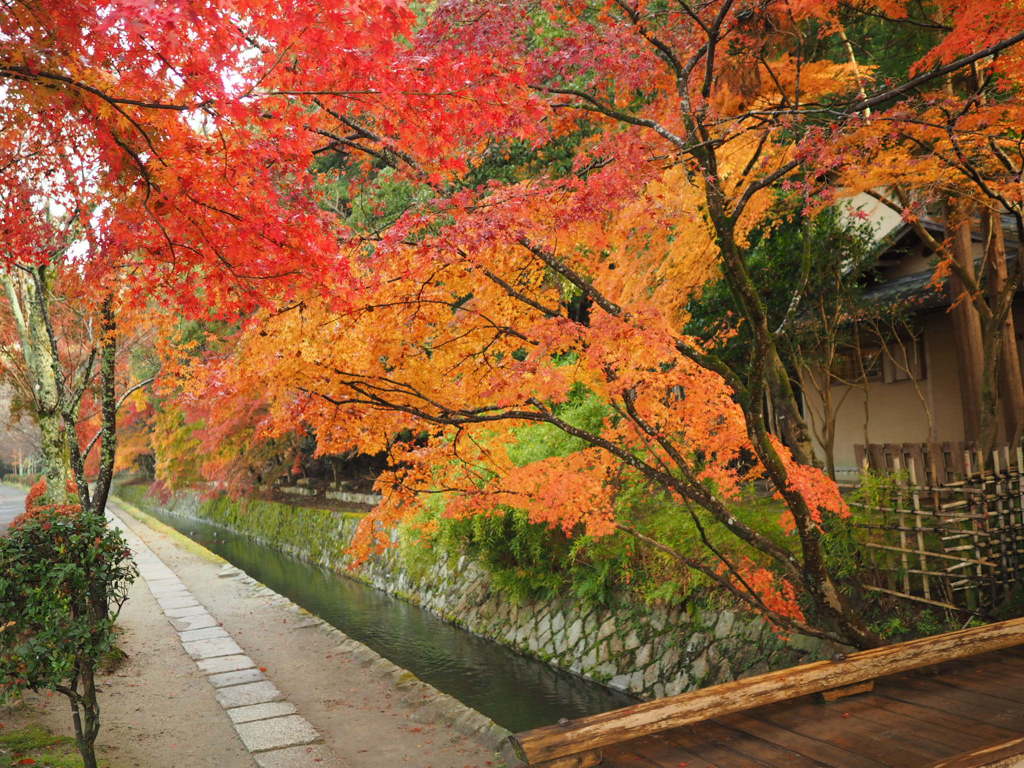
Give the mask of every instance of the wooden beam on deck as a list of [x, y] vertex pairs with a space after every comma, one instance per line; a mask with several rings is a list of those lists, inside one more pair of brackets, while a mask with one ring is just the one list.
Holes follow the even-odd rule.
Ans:
[[1011, 768], [1024, 765], [1024, 737], [976, 749], [934, 764], [929, 768]]
[[659, 732], [811, 694], [852, 685], [869, 680], [1024, 644], [1024, 617], [849, 654], [842, 660], [817, 662], [772, 672], [674, 696], [532, 730], [510, 736], [503, 752], [509, 765], [524, 765], [551, 768], [596, 765], [602, 748]]

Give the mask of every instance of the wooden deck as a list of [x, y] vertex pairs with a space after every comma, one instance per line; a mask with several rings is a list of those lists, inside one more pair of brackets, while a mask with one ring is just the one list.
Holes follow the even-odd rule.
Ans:
[[[1024, 698], [1024, 647], [1016, 647], [878, 680], [873, 692], [826, 702], [818, 695], [802, 697], [604, 747], [601, 768], [805, 768], [828, 766], [835, 768], [951, 768], [1024, 765]], [[968, 756], [981, 748], [980, 756]]]

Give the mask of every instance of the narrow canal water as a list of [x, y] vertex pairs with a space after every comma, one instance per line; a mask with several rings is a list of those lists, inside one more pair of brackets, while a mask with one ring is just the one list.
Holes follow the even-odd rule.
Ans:
[[224, 558], [253, 577], [425, 681], [479, 711], [514, 732], [636, 703], [635, 699], [522, 656], [502, 646], [459, 629], [424, 610], [368, 586], [301, 561], [251, 539], [204, 522], [156, 511], [154, 516]]

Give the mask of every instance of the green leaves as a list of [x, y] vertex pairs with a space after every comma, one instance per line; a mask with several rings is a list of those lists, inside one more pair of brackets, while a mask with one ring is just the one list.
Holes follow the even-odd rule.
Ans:
[[94, 663], [109, 651], [114, 643], [113, 624], [137, 572], [122, 534], [106, 527], [104, 518], [80, 512], [41, 510], [28, 515], [0, 541], [0, 616], [4, 627], [0, 633], [0, 700], [24, 689], [56, 689], [74, 679], [81, 662]]

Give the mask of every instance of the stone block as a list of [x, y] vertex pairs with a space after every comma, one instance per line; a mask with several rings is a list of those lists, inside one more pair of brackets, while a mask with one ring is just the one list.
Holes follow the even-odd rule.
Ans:
[[195, 598], [188, 594], [183, 596], [179, 596], [162, 598], [157, 598], [158, 603], [164, 611], [189, 607], [199, 605]]
[[729, 636], [732, 632], [735, 621], [735, 613], [731, 611], [722, 611], [715, 626], [715, 637], [719, 639], [723, 639]]
[[282, 694], [271, 681], [265, 681], [257, 682], [218, 689], [216, 693], [217, 700], [225, 709], [277, 701], [282, 698]]
[[259, 753], [253, 756], [259, 768], [308, 768], [314, 765], [332, 766], [336, 764], [331, 754], [325, 747], [318, 745], [299, 746]]
[[630, 690], [630, 675], [616, 675], [608, 681], [608, 687], [617, 690]]
[[243, 654], [217, 657], [197, 661], [197, 665], [201, 672], [208, 675], [250, 668], [255, 667], [255, 664], [251, 658]]
[[139, 571], [140, 575], [147, 583], [160, 581], [177, 579], [176, 574], [161, 563], [153, 566], [139, 564]]
[[210, 675], [207, 679], [215, 688], [222, 688], [237, 685], [261, 681], [266, 679], [263, 673], [258, 668], [250, 668], [241, 670], [223, 672]]
[[178, 578], [157, 581], [149, 583], [149, 588], [152, 594], [161, 598], [173, 595], [188, 594], [188, 589]]
[[282, 717], [245, 723], [236, 723], [235, 727], [243, 743], [250, 752], [262, 752], [309, 744], [319, 740], [321, 736], [306, 719], [298, 715], [290, 715]]
[[208, 613], [206, 609], [202, 605], [196, 604], [181, 608], [166, 609], [162, 612], [169, 618], [183, 618], [191, 616], [203, 615]]
[[570, 648], [574, 647], [581, 638], [583, 629], [583, 623], [582, 619], [576, 619], [569, 627], [566, 633], [566, 646]]
[[686, 675], [682, 674], [667, 682], [664, 687], [664, 696], [674, 696], [679, 694], [688, 689], [689, 685], [689, 681]]
[[296, 713], [296, 707], [288, 701], [280, 701], [237, 707], [226, 711], [233, 723], [243, 723], [279, 717]]
[[228, 632], [219, 626], [213, 626], [211, 627], [191, 629], [179, 632], [179, 637], [183, 643], [225, 637], [229, 637]]
[[231, 637], [220, 637], [205, 640], [183, 643], [183, 647], [190, 657], [196, 660], [206, 659], [221, 656], [238, 655], [244, 652]]
[[204, 611], [203, 613], [179, 618], [170, 619], [170, 622], [176, 631], [182, 632], [219, 626], [217, 619]]
[[637, 667], [645, 667], [650, 663], [652, 651], [650, 645], [643, 645], [638, 648], [635, 658], [634, 663]]

